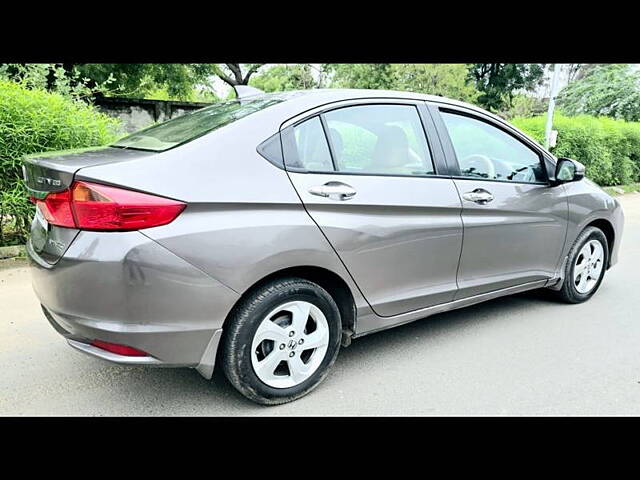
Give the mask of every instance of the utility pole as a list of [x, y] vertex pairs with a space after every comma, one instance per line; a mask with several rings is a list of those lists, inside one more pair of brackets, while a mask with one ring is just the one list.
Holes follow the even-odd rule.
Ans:
[[553, 122], [553, 117], [555, 105], [555, 101], [557, 93], [557, 86], [559, 78], [560, 69], [560, 64], [554, 64], [554, 70], [552, 78], [550, 95], [547, 116], [545, 131], [545, 148], [549, 149], [552, 128]]

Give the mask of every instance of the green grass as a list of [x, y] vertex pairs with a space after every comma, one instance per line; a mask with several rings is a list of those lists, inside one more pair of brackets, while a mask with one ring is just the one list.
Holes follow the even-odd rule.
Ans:
[[602, 187], [606, 192], [613, 196], [621, 195], [621, 193], [614, 191], [614, 188], [618, 188], [624, 190], [624, 193], [633, 193], [640, 192], [640, 183], [634, 183], [626, 185], [621, 185], [614, 187]]

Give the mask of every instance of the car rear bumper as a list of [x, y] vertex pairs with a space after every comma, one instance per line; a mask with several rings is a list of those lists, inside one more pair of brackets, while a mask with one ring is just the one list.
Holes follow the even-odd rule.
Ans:
[[[71, 346], [85, 353], [113, 362], [132, 365], [179, 366], [197, 367], [206, 376], [210, 376], [224, 320], [239, 296], [236, 292], [225, 286], [139, 232], [89, 232], [81, 231], [56, 265], [46, 264], [27, 243], [27, 251], [32, 264], [32, 281], [34, 290], [42, 305], [45, 315], [55, 329], [67, 339]], [[141, 357], [118, 355], [90, 345], [93, 339], [129, 346], [146, 352], [149, 356]]]

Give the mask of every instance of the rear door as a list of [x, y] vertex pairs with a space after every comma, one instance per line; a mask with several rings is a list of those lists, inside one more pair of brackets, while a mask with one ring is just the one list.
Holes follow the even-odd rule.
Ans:
[[562, 189], [550, 188], [541, 152], [511, 129], [487, 116], [468, 109], [435, 104], [430, 107], [452, 170], [452, 175], [462, 201], [462, 218], [464, 226], [464, 241], [457, 280], [459, 288], [456, 298], [467, 297], [526, 283], [549, 279], [553, 276], [558, 266], [567, 228], [567, 202]]
[[315, 114], [282, 129], [282, 138], [286, 167], [292, 182], [309, 213], [331, 243], [373, 309], [379, 316], [391, 316], [453, 300], [457, 289], [456, 274], [462, 243], [461, 203], [452, 180], [448, 178], [441, 148], [427, 138], [435, 138], [434, 126], [422, 102], [377, 100], [373, 103], [342, 104]]

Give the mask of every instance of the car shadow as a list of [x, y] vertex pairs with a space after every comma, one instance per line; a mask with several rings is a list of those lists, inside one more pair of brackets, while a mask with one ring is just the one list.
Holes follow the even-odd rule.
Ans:
[[[216, 367], [211, 382], [205, 379], [192, 369], [174, 369], [131, 367], [123, 367], [141, 370], [133, 375], [121, 375], [122, 382], [114, 382], [113, 388], [130, 398], [133, 386], [136, 396], [145, 396], [134, 404], [129, 403], [131, 410], [126, 414], [133, 415], [276, 415], [285, 406], [265, 408], [248, 400], [235, 390], [226, 379], [220, 367]], [[467, 328], [473, 328], [474, 324], [502, 323], [511, 321], [532, 307], [559, 304], [548, 290], [537, 290], [491, 300], [469, 307], [438, 314], [400, 326], [355, 339], [349, 347], [342, 349], [334, 367], [334, 372], [320, 388], [329, 384], [337, 385], [340, 379], [334, 377], [352, 369], [360, 369], [364, 363], [374, 358], [381, 358], [397, 348], [398, 344], [426, 343], [438, 337], [449, 335]], [[295, 402], [303, 402], [311, 395]]]

